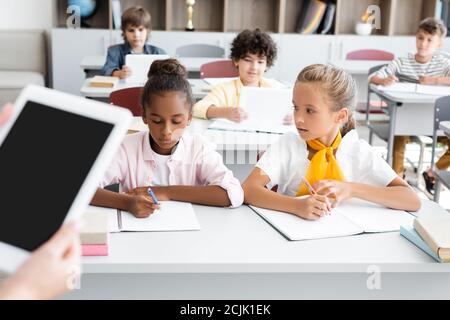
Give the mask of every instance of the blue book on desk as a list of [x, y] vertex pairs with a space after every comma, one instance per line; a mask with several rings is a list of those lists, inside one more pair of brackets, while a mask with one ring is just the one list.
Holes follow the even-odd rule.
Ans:
[[437, 261], [443, 263], [443, 262], [431, 249], [426, 243], [419, 235], [412, 226], [401, 226], [400, 230], [400, 234], [429, 255]]

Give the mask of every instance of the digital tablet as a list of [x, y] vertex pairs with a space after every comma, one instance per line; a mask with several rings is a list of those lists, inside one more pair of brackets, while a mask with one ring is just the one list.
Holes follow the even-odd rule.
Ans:
[[167, 55], [161, 55], [155, 54], [151, 55], [145, 54], [128, 54], [125, 58], [125, 65], [131, 69], [131, 76], [125, 79], [126, 84], [127, 83], [144, 84], [148, 77], [148, 73], [151, 65], [154, 61], [159, 60], [163, 60], [171, 58]]
[[93, 197], [98, 183], [118, 149], [132, 121], [132, 116], [129, 110], [37, 86], [28, 86], [21, 93], [15, 103], [11, 119], [0, 130], [0, 270], [10, 273], [17, 269], [33, 251], [46, 241], [67, 221], [79, 218]]

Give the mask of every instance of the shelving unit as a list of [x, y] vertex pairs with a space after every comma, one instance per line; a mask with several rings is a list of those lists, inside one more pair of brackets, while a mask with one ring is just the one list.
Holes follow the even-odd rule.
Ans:
[[[306, 9], [309, 0], [197, 0], [194, 6], [194, 12], [193, 21], [196, 31], [229, 32], [238, 32], [247, 28], [252, 29], [257, 27], [265, 31], [277, 33], [295, 33], [298, 19], [302, 11]], [[440, 0], [320, 0], [324, 2], [333, 2], [336, 6], [333, 34], [339, 35], [346, 34], [354, 34], [354, 27], [369, 5], [379, 5], [381, 14], [381, 30], [373, 30], [373, 34], [386, 35], [414, 35], [420, 20], [426, 17], [435, 15], [437, 5]], [[149, 10], [152, 16], [152, 25], [154, 30], [177, 31], [184, 30], [186, 23], [186, 7], [185, 0], [120, 0], [122, 12], [131, 6], [140, 5]], [[97, 12], [93, 17], [86, 21], [92, 28], [107, 29], [112, 29], [111, 8], [111, 0], [97, 0], [98, 6]], [[67, 16], [66, 11], [67, 5], [65, 0], [57, 1], [57, 19], [58, 27], [65, 27]]]

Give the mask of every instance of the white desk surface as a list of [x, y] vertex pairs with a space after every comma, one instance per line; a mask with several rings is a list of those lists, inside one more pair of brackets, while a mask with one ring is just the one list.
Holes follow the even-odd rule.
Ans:
[[355, 74], [368, 75], [369, 69], [375, 66], [382, 65], [390, 62], [388, 61], [370, 60], [330, 60], [329, 63], [337, 67], [339, 67], [345, 70], [351, 74]]
[[434, 104], [436, 100], [442, 96], [436, 95], [429, 95], [417, 93], [400, 92], [388, 91], [382, 91], [378, 89], [376, 85], [371, 84], [371, 89], [375, 92], [386, 97], [391, 100], [402, 103], [415, 104]]
[[[439, 264], [396, 232], [368, 234], [336, 238], [305, 241], [289, 241], [255, 213], [247, 206], [231, 209], [193, 205], [202, 229], [200, 231], [174, 232], [122, 233], [111, 234], [110, 243], [110, 254], [106, 257], [83, 257], [83, 273], [157, 273], [161, 274], [174, 273], [305, 273], [328, 272], [332, 273], [353, 272], [366, 272], [368, 265], [376, 264], [384, 272], [450, 272], [450, 264]], [[419, 214], [450, 214], [430, 201], [425, 201]]]
[[[178, 60], [186, 67], [187, 71], [191, 71], [196, 72], [200, 71], [201, 65], [211, 62], [226, 59], [224, 58], [217, 58], [191, 57], [179, 57]], [[106, 60], [106, 56], [100, 55], [98, 56], [85, 56], [80, 63], [80, 67], [84, 70], [100, 70], [104, 65]]]
[[[127, 83], [122, 80], [113, 88], [105, 88], [89, 87], [89, 84], [92, 78], [87, 78], [84, 82], [80, 90], [81, 95], [85, 97], [94, 98], [108, 98], [111, 92], [122, 89], [126, 88], [143, 86], [145, 84]], [[200, 99], [204, 97], [209, 93], [211, 86], [201, 79], [189, 79], [193, 93], [194, 99]]]
[[441, 124], [439, 125], [440, 129], [444, 131], [446, 135], [450, 137], [450, 121], [444, 121], [439, 123]]

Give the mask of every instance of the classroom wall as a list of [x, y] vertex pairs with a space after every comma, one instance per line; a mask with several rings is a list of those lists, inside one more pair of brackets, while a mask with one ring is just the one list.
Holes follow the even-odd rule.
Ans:
[[54, 11], [56, 6], [54, 4], [56, 0], [0, 0], [0, 30], [35, 29], [41, 29], [48, 30], [52, 28], [55, 15]]

